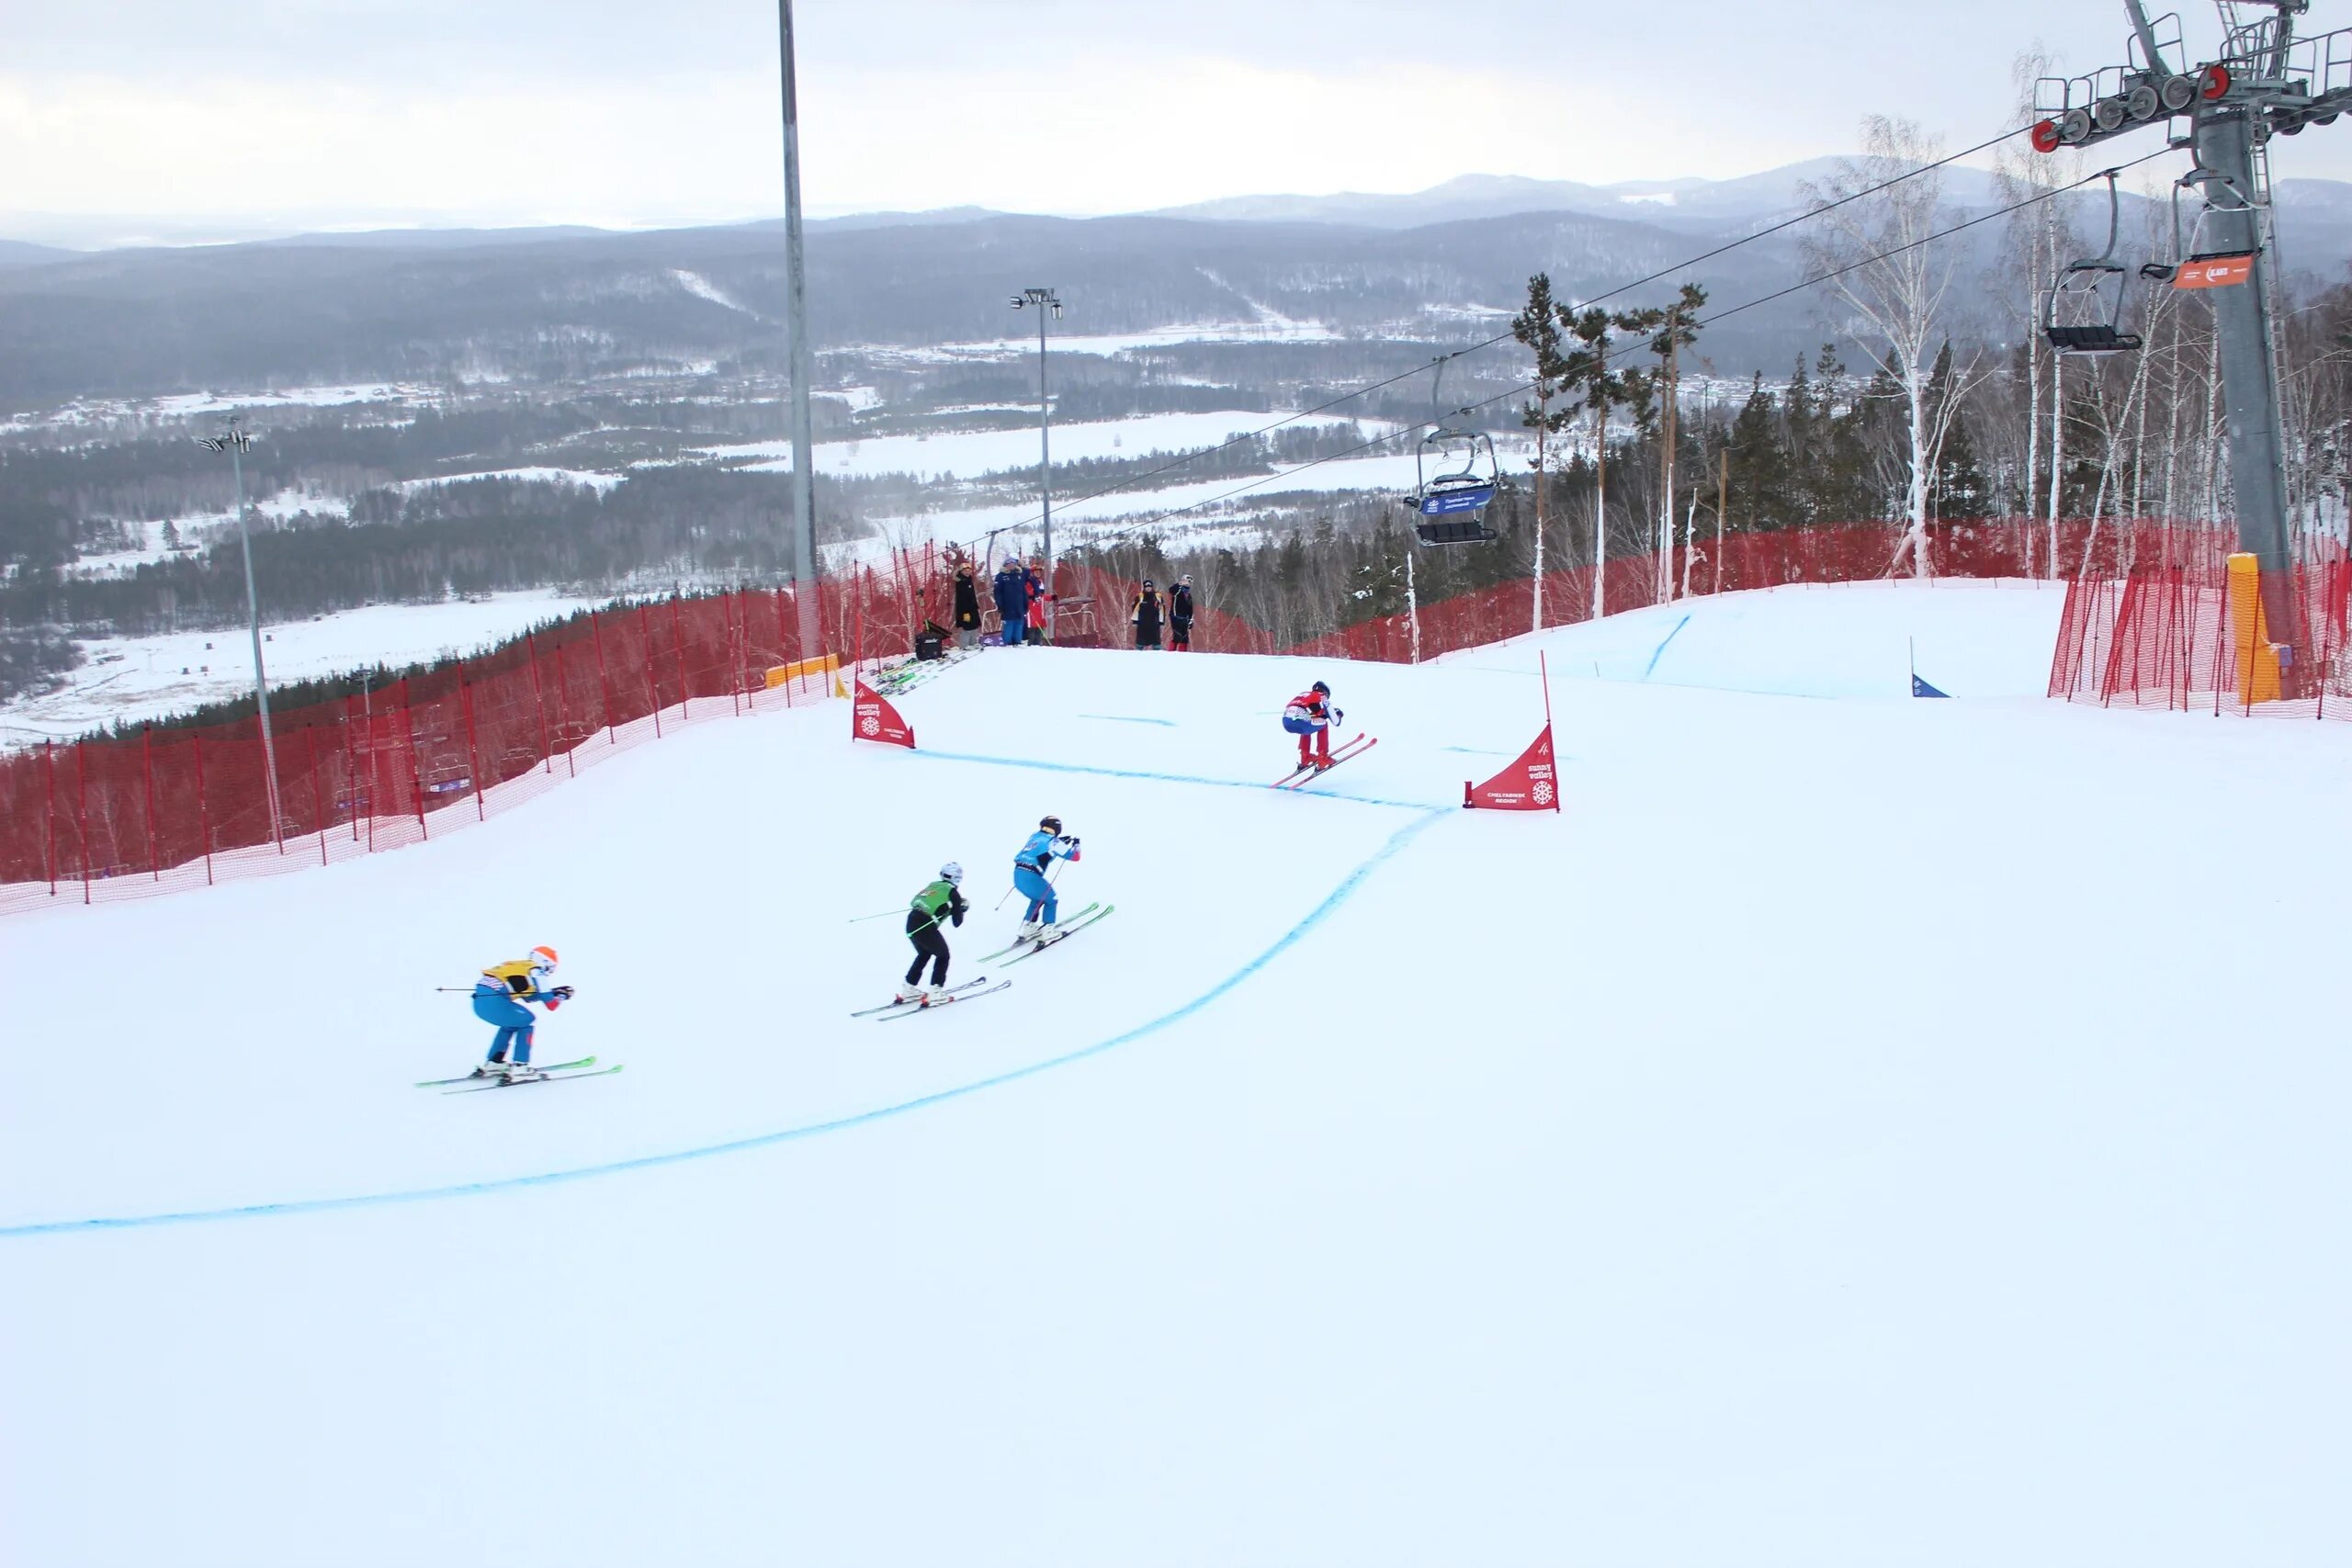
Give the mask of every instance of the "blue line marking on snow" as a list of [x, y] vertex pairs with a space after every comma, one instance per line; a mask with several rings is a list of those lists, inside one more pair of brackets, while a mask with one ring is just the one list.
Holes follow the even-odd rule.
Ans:
[[1440, 749], [1444, 751], [1473, 755], [1508, 757], [1513, 753], [1483, 749], [1454, 746], [1447, 746]]
[[1645, 682], [1654, 671], [1668, 647], [1690, 622], [1692, 616], [1686, 615], [1657, 646], [1645, 669], [1642, 678]]
[[1141, 716], [1092, 714], [1079, 714], [1080, 718], [1176, 728], [1174, 721], [1159, 718]]
[[[1252, 790], [1270, 789], [1270, 783], [1105, 767], [1094, 765], [920, 750], [912, 754], [933, 760], [976, 763], [1069, 773]], [[1400, 800], [1317, 790], [1308, 797], [1419, 811], [1445, 811], [1452, 807], [1427, 801]]]
[[422, 1202], [543, 1187], [727, 1156], [847, 1130], [956, 1100], [1078, 1063], [1155, 1034], [1210, 1007], [1298, 942], [1349, 900], [1372, 874], [1437, 821], [1452, 819], [1452, 812], [1431, 807], [1404, 825], [1278, 940], [1238, 969], [1177, 1009], [1091, 1045], [992, 1076], [867, 1111], [728, 1142], [548, 1172], [419, 1189], [169, 1213], [32, 1223], [0, 1227], [0, 1240], [64, 1233], [122, 1230]]

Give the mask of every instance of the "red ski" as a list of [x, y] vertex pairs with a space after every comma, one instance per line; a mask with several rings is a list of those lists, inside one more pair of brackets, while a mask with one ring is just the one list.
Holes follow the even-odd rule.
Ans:
[[1362, 732], [1333, 751], [1328, 761], [1321, 765], [1299, 769], [1272, 784], [1272, 787], [1295, 790], [1343, 762], [1363, 753], [1377, 744], [1377, 738], [1367, 739]]

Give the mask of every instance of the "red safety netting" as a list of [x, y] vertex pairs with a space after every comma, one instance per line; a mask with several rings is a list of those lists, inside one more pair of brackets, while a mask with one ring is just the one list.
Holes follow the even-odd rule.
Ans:
[[2049, 695], [2104, 705], [2305, 718], [2352, 718], [2352, 665], [2345, 657], [2352, 568], [2340, 547], [2328, 540], [2288, 573], [2287, 601], [2293, 608], [2292, 655], [2282, 671], [2274, 659], [2263, 669], [2270, 631], [2252, 612], [2256, 592], [2232, 593], [2225, 559], [2180, 562], [2154, 557], [2130, 572], [2088, 574], [2070, 581], [2052, 669]]
[[[827, 699], [836, 684], [824, 658], [856, 670], [909, 655], [920, 632], [951, 623], [954, 582], [943, 556], [900, 551], [886, 572], [860, 569], [811, 590], [808, 635], [794, 589], [746, 591], [613, 608], [576, 618], [380, 690], [273, 713], [274, 768], [255, 720], [206, 728], [148, 728], [126, 738], [43, 747], [0, 759], [0, 912], [122, 898], [334, 862], [445, 835], [503, 811], [624, 750], [697, 722]], [[2047, 577], [2053, 550], [2063, 571], [2083, 577], [2068, 600], [2067, 632], [2080, 647], [2069, 670], [2115, 663], [2118, 629], [2213, 620], [2205, 602], [2159, 612], [2151, 572], [2216, 581], [2228, 541], [2207, 531], [2078, 524], [1986, 523], [1937, 526], [1929, 552], [1938, 577]], [[1647, 606], [1687, 574], [1696, 593], [1911, 577], [1896, 528], [1860, 526], [1740, 535], [1664, 563], [1647, 556], [1607, 562], [1603, 585], [1607, 613]], [[1532, 627], [1535, 585], [1525, 579], [1420, 608], [1418, 650], [1408, 616], [1384, 617], [1284, 651], [1401, 662], [1518, 636]], [[1057, 641], [1079, 646], [1130, 647], [1126, 615], [1136, 584], [1105, 571], [1060, 563], [1055, 574]], [[1208, 605], [1193, 621], [1193, 648], [1203, 652], [1277, 652], [1266, 631]], [[1592, 572], [1579, 569], [1544, 579], [1544, 626], [1571, 625], [1592, 615]], [[2343, 646], [2345, 572], [2339, 557], [2333, 576], [2314, 580], [2314, 616], [2333, 615], [2334, 649]], [[801, 671], [772, 687], [772, 671]]]

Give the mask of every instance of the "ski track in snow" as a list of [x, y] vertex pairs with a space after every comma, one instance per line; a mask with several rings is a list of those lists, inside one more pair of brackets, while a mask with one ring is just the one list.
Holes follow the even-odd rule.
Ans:
[[[204, 1210], [0, 1224], [0, 1241], [76, 1232], [125, 1230], [326, 1212], [474, 1197], [612, 1176], [739, 1154], [850, 1130], [967, 1098], [1070, 1066], [1148, 1038], [1209, 1007], [1263, 969], [1317, 927], [1351, 897], [1369, 876], [1448, 813], [1443, 807], [1407, 803], [1365, 801], [1369, 804], [1402, 806], [1419, 812], [1272, 945], [1181, 1006], [1106, 1039], [1013, 1069], [863, 1111], [725, 1142], [546, 1172], [431, 1187], [334, 1197], [279, 1201]], [[1045, 763], [1046, 769], [1261, 790], [1262, 784], [1111, 770], [1059, 768]], [[1035, 768], [1042, 765], [1013, 759], [920, 752], [938, 761]], [[1307, 798], [1349, 801], [1362, 798], [1321, 794]]]

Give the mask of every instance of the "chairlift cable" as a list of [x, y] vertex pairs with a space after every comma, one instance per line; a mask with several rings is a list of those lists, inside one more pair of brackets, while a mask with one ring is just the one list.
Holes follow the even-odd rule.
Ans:
[[[1697, 319], [1692, 324], [1702, 327], [1818, 286], [1862, 267], [1921, 247], [1981, 224], [2069, 193], [2112, 172], [2119, 174], [2177, 150], [2168, 145], [2111, 170], [2096, 173], [2066, 185], [2052, 186], [2009, 205], [1962, 221], [1916, 240], [1877, 253], [1814, 277]], [[1209, 506], [1326, 463], [1339, 461], [1402, 438], [1402, 430], [1375, 436], [1327, 457], [1310, 459], [1284, 471], [1253, 479], [1211, 497], [1089, 536], [1087, 547]], [[1464, 415], [1526, 394], [1536, 385], [1532, 380], [1452, 412]], [[1646, 345], [1636, 341], [1609, 351], [1604, 359], [1614, 360]]]
[[[1705, 262], [1859, 200], [1992, 148], [2033, 130], [2031, 125], [2018, 127], [1975, 144], [1797, 214], [1655, 272], [1577, 301], [1580, 306], [1587, 307], [1668, 277]], [[1416, 377], [1429, 369], [1424, 365], [1351, 389], [1316, 406], [1289, 413], [1262, 426], [1236, 435], [1219, 444], [1182, 455], [1159, 467], [1063, 501], [1065, 510], [1090, 501], [1134, 488], [1144, 481], [1259, 438], [1272, 432]], [[1516, 334], [1507, 332], [1436, 356], [1439, 365], [1511, 341]], [[1361, 451], [1361, 446], [1329, 457], [1315, 459], [1286, 471], [1294, 472]], [[1452, 412], [1458, 414], [1501, 400], [1492, 399]], [[1506, 397], [1521, 395], [1533, 384], [1530, 383], [1512, 389]], [[1182, 508], [1160, 516], [1173, 516], [1192, 508]], [[1012, 529], [1029, 526], [1029, 523], [1007, 525]], [[1999, 216], [2016, 209], [2012, 208], [1987, 216]], [[1375, 439], [1382, 442], [1393, 437], [1386, 435]]]

